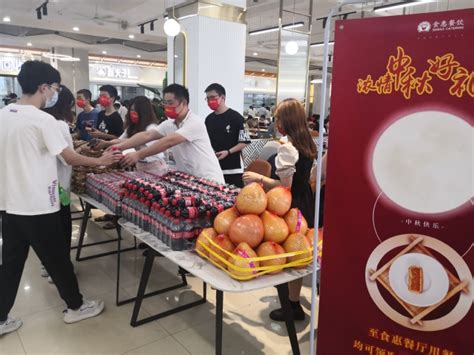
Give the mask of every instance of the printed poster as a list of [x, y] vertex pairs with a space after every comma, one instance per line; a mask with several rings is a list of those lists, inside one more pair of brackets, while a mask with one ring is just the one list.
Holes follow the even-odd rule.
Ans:
[[457, 355], [474, 354], [474, 285], [472, 276], [474, 269], [474, 175], [474, 9], [412, 15], [336, 21], [335, 40], [325, 218], [325, 234], [317, 341], [317, 355], [354, 354], [391, 355], [399, 354]]

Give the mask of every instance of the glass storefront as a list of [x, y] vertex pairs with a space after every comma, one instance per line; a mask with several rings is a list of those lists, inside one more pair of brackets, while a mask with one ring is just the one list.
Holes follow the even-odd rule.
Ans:
[[11, 93], [14, 93], [21, 97], [21, 89], [16, 79], [16, 76], [0, 76], [0, 107], [2, 107], [6, 104], [3, 100], [5, 97]]

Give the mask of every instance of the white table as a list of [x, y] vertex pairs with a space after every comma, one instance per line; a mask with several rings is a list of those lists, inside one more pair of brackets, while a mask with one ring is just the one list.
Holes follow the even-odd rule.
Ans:
[[[281, 304], [286, 316], [286, 325], [289, 336], [293, 354], [299, 354], [299, 349], [293, 317], [288, 297], [288, 282], [304, 277], [312, 272], [311, 265], [303, 269], [289, 269], [275, 275], [265, 275], [252, 280], [244, 281], [233, 280], [224, 272], [201, 258], [194, 251], [174, 251], [156, 237], [142, 230], [133, 223], [120, 219], [118, 223], [126, 230], [151, 248], [153, 252], [148, 252], [135, 302], [131, 323], [132, 326], [137, 326], [195, 306], [206, 302], [207, 283], [216, 290], [216, 327], [215, 350], [216, 354], [222, 354], [223, 292], [242, 293], [270, 287], [277, 287]], [[203, 299], [138, 321], [138, 316], [143, 299], [157, 293], [161, 293], [162, 289], [151, 294], [145, 294], [146, 288], [153, 264], [154, 258], [159, 255], [165, 257], [195, 276], [203, 280]], [[179, 285], [168, 288], [164, 292], [180, 287]]]

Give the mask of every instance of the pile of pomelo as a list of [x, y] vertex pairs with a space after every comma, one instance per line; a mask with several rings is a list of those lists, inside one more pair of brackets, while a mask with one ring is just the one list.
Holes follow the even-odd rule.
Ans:
[[[266, 193], [259, 183], [251, 183], [242, 189], [237, 197], [235, 206], [228, 209], [217, 215], [212, 228], [203, 229], [196, 242], [196, 251], [222, 267], [229, 269], [231, 276], [244, 278], [256, 273], [254, 268], [259, 267], [276, 266], [275, 270], [269, 273], [279, 273], [283, 268], [278, 267], [298, 260], [310, 258], [312, 254], [313, 229], [308, 229], [307, 222], [301, 212], [296, 208], [291, 208], [292, 199], [290, 191], [284, 187], [275, 187]], [[232, 270], [223, 260], [246, 271]], [[245, 260], [258, 257], [271, 257], [261, 261]], [[293, 256], [279, 256], [279, 254], [300, 252]]]

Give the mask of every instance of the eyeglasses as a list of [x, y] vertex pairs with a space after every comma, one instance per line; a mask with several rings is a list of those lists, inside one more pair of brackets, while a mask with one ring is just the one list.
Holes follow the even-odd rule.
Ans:
[[205, 101], [214, 100], [220, 97], [220, 95], [212, 95], [214, 96], [209, 96], [205, 98]]
[[179, 101], [175, 100], [162, 100], [162, 104], [165, 106], [177, 106], [181, 103]]
[[62, 90], [62, 87], [59, 86], [59, 87], [47, 84], [48, 87], [58, 92], [59, 94]]

